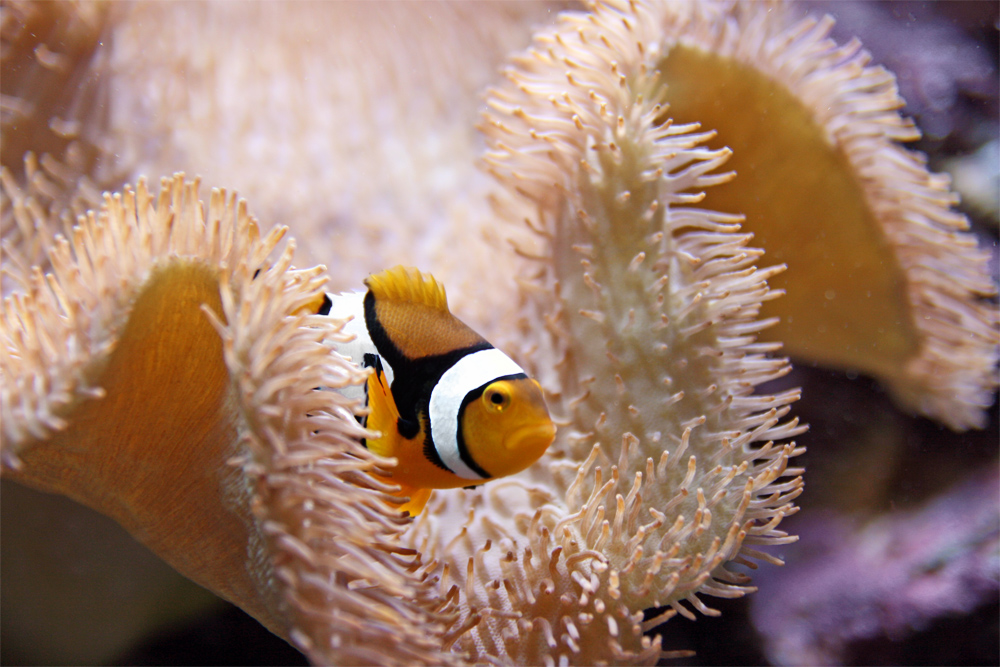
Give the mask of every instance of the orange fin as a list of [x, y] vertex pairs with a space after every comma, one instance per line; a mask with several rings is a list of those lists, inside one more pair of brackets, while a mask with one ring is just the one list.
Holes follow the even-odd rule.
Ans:
[[395, 455], [394, 440], [398, 437], [397, 424], [399, 417], [399, 413], [383, 370], [379, 368], [373, 370], [367, 381], [368, 404], [369, 414], [366, 425], [369, 429], [381, 432], [377, 439], [368, 439], [367, 444], [368, 449], [379, 456], [390, 457]]
[[329, 298], [326, 293], [320, 292], [304, 305], [298, 312], [302, 313], [315, 314], [323, 310], [323, 306], [329, 302]]
[[414, 489], [414, 488], [403, 487], [400, 495], [409, 495], [410, 500], [398, 508], [402, 511], [409, 512], [410, 516], [415, 517], [421, 513], [431, 496], [433, 489], [425, 488]]
[[431, 276], [411, 267], [397, 266], [369, 276], [363, 283], [369, 288], [377, 300], [398, 301], [423, 305], [449, 313], [444, 287]]

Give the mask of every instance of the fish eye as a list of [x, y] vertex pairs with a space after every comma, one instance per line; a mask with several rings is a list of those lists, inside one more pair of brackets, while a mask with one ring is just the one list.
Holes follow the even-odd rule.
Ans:
[[505, 383], [498, 382], [488, 386], [483, 393], [483, 400], [487, 408], [490, 412], [499, 413], [506, 409], [511, 404], [511, 394], [510, 390]]

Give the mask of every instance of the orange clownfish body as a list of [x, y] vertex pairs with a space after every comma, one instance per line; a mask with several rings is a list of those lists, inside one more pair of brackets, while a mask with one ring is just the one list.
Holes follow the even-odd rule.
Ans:
[[538, 383], [527, 376], [523, 369], [449, 312], [443, 287], [428, 275], [411, 268], [395, 267], [365, 279], [368, 292], [329, 295], [318, 312], [340, 318], [352, 317], [344, 329], [356, 337], [337, 351], [372, 371], [365, 386], [342, 390], [346, 395], [365, 400], [369, 411], [363, 425], [381, 434], [377, 439], [369, 439], [366, 445], [372, 452], [398, 460], [389, 481], [401, 487], [398, 495], [411, 498], [401, 509], [416, 516], [430, 498], [431, 490], [474, 486], [524, 470], [543, 454], [554, 439], [555, 430]]

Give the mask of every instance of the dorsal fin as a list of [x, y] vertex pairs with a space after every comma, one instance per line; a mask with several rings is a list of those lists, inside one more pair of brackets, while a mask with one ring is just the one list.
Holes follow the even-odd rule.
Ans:
[[364, 283], [378, 300], [387, 301], [400, 301], [422, 305], [449, 313], [444, 287], [428, 274], [422, 273], [415, 268], [400, 265], [372, 275], [365, 279]]
[[368, 277], [364, 282], [369, 291], [365, 298], [365, 316], [370, 335], [386, 361], [398, 373], [397, 366], [405, 360], [413, 361], [425, 357], [443, 355], [475, 346], [489, 345], [484, 339], [459, 320], [449, 311], [443, 286], [432, 277], [413, 268], [398, 266]]

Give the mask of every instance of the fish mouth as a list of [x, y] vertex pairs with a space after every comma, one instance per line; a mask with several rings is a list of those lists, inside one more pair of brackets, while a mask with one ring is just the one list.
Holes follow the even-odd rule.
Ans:
[[549, 422], [530, 426], [524, 426], [513, 431], [505, 440], [507, 450], [516, 450], [529, 455], [534, 455], [534, 460], [541, 456], [554, 440], [556, 432], [556, 426], [550, 420]]

